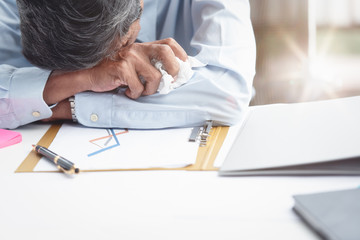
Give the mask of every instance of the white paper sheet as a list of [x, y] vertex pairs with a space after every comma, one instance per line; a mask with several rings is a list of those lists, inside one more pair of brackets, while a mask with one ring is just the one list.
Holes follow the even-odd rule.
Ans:
[[227, 155], [235, 140], [237, 135], [242, 127], [243, 121], [235, 125], [230, 127], [226, 137], [222, 146], [214, 162], [214, 167], [221, 167]]
[[[188, 141], [192, 128], [156, 130], [137, 130], [115, 129], [105, 129], [87, 128], [72, 124], [63, 124], [57, 135], [50, 146], [49, 149], [73, 162], [81, 170], [108, 169], [150, 168], [153, 167], [183, 167], [195, 163], [199, 144]], [[34, 170], [37, 171], [45, 171], [57, 169], [54, 165], [45, 159], [41, 159]]]

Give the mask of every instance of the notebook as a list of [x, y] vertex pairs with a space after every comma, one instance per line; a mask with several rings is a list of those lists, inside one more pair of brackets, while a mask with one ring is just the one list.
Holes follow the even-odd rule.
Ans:
[[354, 189], [337, 191], [294, 196], [295, 202], [294, 211], [301, 216], [302, 219], [321, 236], [326, 239], [337, 240], [351, 240], [360, 239], [360, 188]]
[[231, 175], [360, 175], [360, 96], [353, 97], [311, 102], [287, 104], [278, 104], [250, 107], [247, 117], [239, 131], [233, 144], [229, 151], [219, 171], [220, 176]]
[[0, 129], [0, 148], [2, 148], [18, 143], [22, 141], [22, 137], [20, 133], [13, 131], [4, 129]]

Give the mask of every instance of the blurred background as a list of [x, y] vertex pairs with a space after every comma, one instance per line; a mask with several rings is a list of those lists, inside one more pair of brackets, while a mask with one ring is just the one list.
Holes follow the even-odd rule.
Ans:
[[250, 0], [253, 25], [257, 43], [257, 73], [254, 80], [256, 94], [250, 105], [255, 105], [275, 103], [287, 103], [329, 99], [333, 98], [360, 95], [360, 0]]

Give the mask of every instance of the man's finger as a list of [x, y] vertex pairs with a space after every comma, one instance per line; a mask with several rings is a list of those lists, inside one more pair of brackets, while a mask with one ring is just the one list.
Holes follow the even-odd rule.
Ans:
[[142, 76], [142, 77], [145, 82], [145, 89], [142, 93], [142, 95], [150, 95], [156, 93], [157, 90], [159, 86], [162, 75], [150, 62], [146, 62], [148, 63], [142, 63], [138, 64], [136, 68], [138, 76]]
[[158, 40], [152, 43], [163, 44], [165, 44], [169, 46], [172, 50], [176, 57], [177, 57], [183, 61], [186, 61], [188, 57], [187, 53], [185, 51], [180, 45], [179, 43], [172, 38], [165, 38], [167, 39]]
[[178, 62], [175, 57], [175, 55], [171, 48], [168, 45], [164, 44], [154, 44], [152, 49], [153, 53], [154, 54], [151, 54], [154, 58], [155, 61], [159, 61], [163, 64], [163, 69], [169, 73], [173, 77], [177, 76], [180, 67]]
[[128, 86], [128, 88], [125, 92], [125, 93], [129, 98], [136, 99], [141, 96], [144, 90], [144, 86], [138, 76], [133, 66], [129, 66], [130, 74], [129, 73], [126, 77], [126, 81]]

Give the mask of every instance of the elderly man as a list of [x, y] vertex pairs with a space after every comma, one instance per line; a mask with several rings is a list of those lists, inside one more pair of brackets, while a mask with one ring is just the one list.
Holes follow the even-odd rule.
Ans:
[[[90, 0], [2, 0], [0, 7], [0, 128], [15, 128], [21, 125], [40, 120], [46, 121], [64, 119], [72, 119], [86, 126], [97, 127], [150, 128], [182, 127], [200, 125], [206, 120], [214, 120], [217, 124], [230, 125], [240, 121], [250, 100], [255, 61], [255, 48], [250, 19], [249, 4], [247, 0], [144, 0]], [[162, 61], [165, 70], [176, 79], [179, 69], [179, 64], [176, 57], [185, 62], [189, 56], [193, 56], [207, 66], [196, 68], [195, 73], [187, 83], [166, 95], [156, 93], [162, 76], [153, 64], [153, 60]]]

